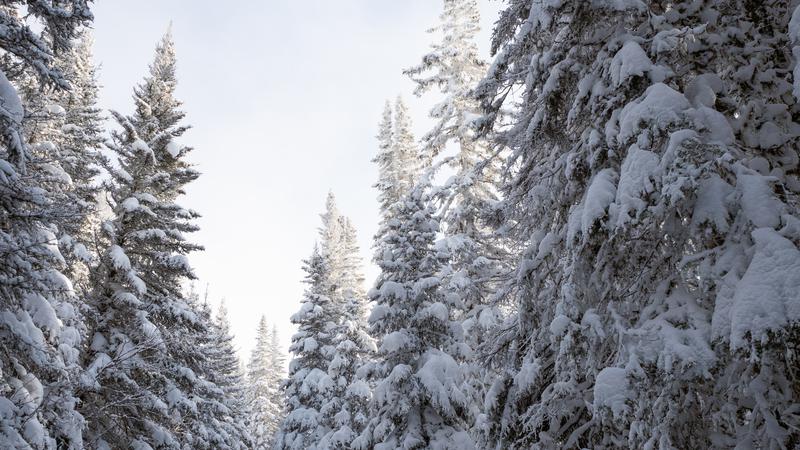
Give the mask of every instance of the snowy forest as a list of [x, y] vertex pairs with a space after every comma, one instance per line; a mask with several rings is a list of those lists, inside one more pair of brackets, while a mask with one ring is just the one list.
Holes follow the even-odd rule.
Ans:
[[[225, 305], [213, 309], [198, 288], [190, 258], [204, 247], [192, 239], [200, 213], [185, 207], [186, 187], [202, 175], [187, 157], [194, 148], [180, 143], [192, 117], [175, 93], [180, 59], [170, 30], [165, 33], [132, 93], [134, 109], [107, 111], [98, 105], [98, 67], [93, 57], [92, 0], [3, 0], [0, 11], [0, 449], [70, 450], [253, 449], [259, 450], [698, 449], [799, 449], [800, 441], [800, 9], [797, 0], [504, 0], [491, 32], [491, 60], [478, 52], [480, 10], [475, 0], [442, 0], [438, 24], [419, 24], [418, 34], [432, 25], [430, 48], [420, 50], [417, 65], [397, 68], [414, 83], [416, 95], [437, 99], [427, 118], [435, 125], [420, 137], [413, 135], [409, 99], [389, 95], [382, 117], [375, 117], [374, 186], [381, 219], [368, 262], [361, 259], [356, 227], [331, 192], [324, 201], [317, 236], [310, 236], [303, 266], [305, 291], [291, 322], [297, 328], [286, 355], [277, 328], [262, 316], [250, 358], [240, 361]], [[378, 266], [377, 280], [365, 279], [365, 264]]]

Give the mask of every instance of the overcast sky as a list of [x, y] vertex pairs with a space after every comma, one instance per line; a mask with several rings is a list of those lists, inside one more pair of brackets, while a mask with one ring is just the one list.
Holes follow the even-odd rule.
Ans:
[[[193, 239], [205, 246], [206, 252], [191, 255], [202, 293], [208, 283], [210, 301], [214, 307], [225, 297], [239, 350], [246, 361], [253, 344], [257, 322], [262, 314], [279, 327], [285, 349], [293, 332], [289, 317], [298, 309], [303, 290], [301, 261], [311, 253], [327, 191], [334, 191], [341, 211], [353, 220], [358, 231], [369, 286], [378, 273], [371, 263], [371, 240], [377, 228], [376, 169], [370, 161], [376, 151], [375, 135], [385, 99], [403, 94], [414, 116], [417, 137], [422, 135], [430, 123], [426, 111], [436, 96], [420, 99], [412, 96], [413, 84], [400, 72], [417, 63], [433, 39], [425, 30], [437, 24], [442, 5], [438, 0], [230, 0], [225, 2], [205, 0], [105, 0], [94, 3], [95, 58], [101, 66], [101, 106], [127, 114], [132, 111], [131, 88], [145, 73], [156, 43], [171, 21], [178, 55], [179, 95], [192, 128], [182, 141], [196, 148], [191, 157], [204, 176], [190, 186], [183, 203], [204, 215]], [[488, 55], [489, 35], [500, 5], [497, 1], [479, 0], [482, 12], [481, 49]]]

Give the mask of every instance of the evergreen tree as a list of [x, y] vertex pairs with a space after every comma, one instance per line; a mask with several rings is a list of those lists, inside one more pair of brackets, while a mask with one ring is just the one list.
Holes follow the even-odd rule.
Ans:
[[[439, 244], [447, 249], [449, 258], [442, 270], [442, 290], [457, 304], [467, 335], [467, 342], [479, 355], [491, 351], [481, 348], [500, 314], [492, 301], [492, 296], [508, 270], [505, 263], [508, 257], [501, 242], [493, 235], [489, 220], [498, 200], [495, 194], [498, 177], [497, 156], [493, 154], [486, 139], [475, 136], [476, 118], [480, 118], [480, 107], [472, 93], [486, 70], [486, 63], [479, 57], [475, 37], [479, 30], [479, 13], [475, 0], [445, 0], [440, 26], [428, 31], [440, 33], [440, 40], [433, 44], [431, 52], [423, 56], [420, 64], [405, 71], [417, 84], [416, 95], [421, 95], [432, 90], [438, 90], [442, 98], [429, 113], [436, 125], [423, 138], [423, 157], [432, 162], [439, 155], [447, 156], [439, 164], [448, 163], [455, 172], [438, 191], [437, 196], [441, 206], [436, 215], [441, 218], [443, 238]], [[492, 373], [485, 374], [470, 360], [471, 375], [475, 399], [483, 397], [484, 379], [493, 377]]]
[[196, 409], [183, 415], [182, 425], [192, 432], [186, 435], [184, 446], [188, 445], [195, 449], [251, 449], [248, 429], [244, 420], [244, 413], [240, 399], [230, 397], [226, 388], [231, 379], [224, 378], [217, 363], [221, 359], [234, 359], [238, 366], [235, 353], [222, 354], [222, 349], [217, 346], [218, 336], [206, 298], [201, 302], [193, 286], [187, 297], [188, 302], [199, 320], [199, 326], [188, 328], [189, 335], [184, 335], [172, 357], [175, 363], [191, 370], [191, 374], [184, 369], [182, 375], [188, 378], [191, 385], [187, 394], [196, 405]]
[[[413, 134], [411, 130], [411, 120], [406, 105], [399, 95], [395, 103], [393, 118], [391, 105], [387, 100], [379, 129], [379, 133], [377, 137], [379, 142], [379, 151], [372, 161], [377, 164], [379, 173], [378, 182], [374, 185], [379, 191], [378, 197], [381, 216], [381, 226], [391, 219], [392, 206], [403, 198], [412, 186], [421, 167], [421, 163]], [[380, 241], [383, 236], [377, 235], [375, 241]], [[380, 227], [379, 232], [384, 228]]]
[[70, 84], [70, 90], [49, 86], [41, 86], [33, 71], [26, 71], [20, 83], [20, 92], [26, 107], [25, 139], [30, 149], [29, 166], [33, 166], [43, 184], [55, 197], [54, 202], [61, 204], [64, 212], [54, 218], [58, 231], [58, 239], [66, 264], [65, 273], [82, 293], [88, 290], [88, 266], [95, 259], [89, 250], [93, 232], [97, 223], [96, 214], [99, 189], [97, 177], [101, 160], [99, 150], [103, 142], [103, 118], [97, 105], [98, 87], [91, 52], [91, 38], [85, 30], [74, 42], [74, 46], [56, 56], [53, 62]]
[[241, 368], [241, 363], [233, 343], [233, 336], [230, 326], [227, 309], [223, 299], [213, 320], [213, 340], [207, 354], [212, 366], [212, 372], [215, 378], [215, 384], [221, 388], [225, 395], [227, 409], [230, 411], [234, 424], [244, 424], [248, 416], [248, 412], [245, 402], [245, 396], [244, 374]]
[[274, 419], [271, 421], [273, 435], [276, 433], [285, 415], [285, 399], [283, 391], [280, 387], [286, 382], [286, 355], [281, 344], [277, 327], [274, 323], [271, 330], [270, 349], [270, 362], [269, 383], [271, 387], [271, 402], [275, 407]]
[[[64, 275], [65, 261], [57, 246], [58, 219], [72, 211], [67, 205], [59, 200], [59, 193], [50, 191], [51, 184], [47, 174], [40, 171], [41, 167], [27, 167], [33, 155], [23, 133], [28, 121], [18, 90], [21, 84], [20, 72], [35, 71], [40, 84], [55, 84], [60, 90], [68, 87], [67, 79], [59, 72], [53, 60], [53, 53], [68, 51], [79, 29], [91, 21], [91, 13], [85, 0], [72, 0], [54, 6], [47, 2], [6, 1], [0, 8], [0, 49], [4, 50], [0, 63], [0, 224], [0, 346], [3, 350], [0, 354], [0, 442], [12, 448], [80, 448], [82, 444], [81, 416], [75, 411], [74, 381], [78, 366], [77, 352], [80, 345], [79, 316], [71, 283]], [[27, 18], [43, 24], [42, 36], [38, 36], [31, 30]]]
[[394, 163], [395, 159], [393, 153], [393, 136], [392, 107], [391, 103], [388, 99], [385, 104], [381, 120], [379, 124], [378, 138], [378, 152], [371, 161], [377, 165], [379, 174], [378, 180], [374, 186], [378, 191], [378, 200], [381, 213], [381, 225], [388, 219], [387, 215], [391, 207], [399, 198], [398, 187], [396, 181], [397, 175]]
[[380, 340], [375, 361], [367, 371], [375, 375], [375, 384], [371, 418], [364, 431], [353, 444], [353, 448], [385, 450], [398, 448], [415, 449], [467, 449], [475, 447], [467, 431], [471, 420], [469, 399], [464, 390], [464, 378], [460, 365], [466, 353], [461, 325], [454, 317], [455, 304], [441, 292], [438, 275], [442, 261], [433, 246], [439, 226], [433, 219], [426, 184], [420, 184], [402, 201], [395, 204], [392, 212], [395, 219], [387, 223], [378, 250], [377, 262], [382, 272], [369, 297], [375, 302], [370, 318], [371, 332]]
[[463, 171], [473, 170], [477, 158], [484, 156], [482, 146], [475, 138], [473, 121], [478, 117], [479, 107], [470, 93], [485, 73], [486, 63], [479, 57], [475, 37], [479, 31], [479, 14], [475, 0], [443, 0], [444, 10], [440, 17], [441, 26], [430, 29], [429, 33], [439, 32], [441, 40], [433, 44], [431, 52], [423, 56], [420, 64], [404, 71], [416, 84], [415, 94], [419, 96], [433, 89], [439, 90], [444, 98], [431, 109], [430, 115], [436, 121], [434, 128], [423, 137], [425, 159], [431, 160], [439, 154], [450, 141], [455, 141], [459, 148], [456, 166]]
[[392, 163], [395, 173], [393, 184], [396, 190], [394, 196], [395, 202], [399, 200], [409, 192], [416, 182], [416, 178], [424, 166], [412, 131], [412, 121], [406, 105], [402, 98], [398, 95], [395, 104], [392, 140]]
[[54, 98], [54, 103], [64, 109], [63, 119], [56, 145], [57, 149], [55, 156], [60, 165], [71, 181], [69, 200], [78, 207], [79, 216], [62, 221], [59, 242], [64, 250], [69, 269], [69, 277], [82, 293], [90, 290], [87, 265], [96, 261], [96, 255], [91, 253], [94, 231], [99, 223], [98, 210], [98, 199], [100, 195], [100, 184], [97, 178], [100, 172], [101, 156], [99, 152], [105, 139], [103, 131], [105, 119], [98, 105], [99, 88], [92, 50], [93, 40], [88, 31], [83, 31], [70, 51], [62, 53], [55, 61], [70, 82], [70, 88]]
[[509, 2], [495, 29], [493, 47], [498, 56], [478, 90], [490, 121], [511, 98], [507, 93], [519, 88], [518, 109], [510, 128], [497, 127], [499, 142], [513, 151], [505, 167], [505, 199], [500, 210], [508, 234], [526, 249], [519, 257], [517, 277], [506, 288], [516, 312], [495, 336], [496, 366], [502, 372], [487, 397], [486, 447], [501, 448], [789, 448], [798, 445], [797, 374], [791, 367], [797, 364], [798, 330], [798, 222], [797, 145], [796, 100], [791, 94], [790, 69], [797, 61], [789, 54], [788, 3], [594, 1], [539, 2], [521, 0]]
[[363, 291], [363, 278], [355, 231], [350, 221], [339, 212], [334, 196], [329, 192], [320, 230], [320, 246], [306, 265], [307, 281], [310, 285], [300, 312], [292, 318], [301, 327], [293, 339], [292, 351], [295, 355], [290, 366], [290, 379], [287, 386], [289, 413], [282, 429], [294, 434], [283, 434], [285, 448], [346, 448], [363, 427], [368, 413], [366, 409], [369, 390], [364, 381], [356, 374], [356, 370], [373, 351], [373, 344], [366, 331], [365, 314], [365, 295]]
[[110, 148], [118, 157], [118, 164], [106, 163], [106, 169], [113, 178], [106, 188], [115, 216], [102, 224], [104, 244], [100, 264], [93, 274], [94, 290], [91, 296], [90, 347], [84, 356], [85, 366], [81, 411], [87, 419], [91, 445], [100, 448], [206, 448], [216, 437], [208, 434], [217, 432], [202, 425], [202, 417], [216, 399], [206, 397], [217, 388], [202, 378], [201, 354], [207, 325], [181, 287], [184, 281], [195, 278], [186, 258], [187, 253], [203, 249], [185, 240], [184, 234], [198, 230], [193, 221], [199, 215], [174, 203], [185, 187], [199, 175], [183, 157], [192, 149], [175, 143], [187, 128], [177, 122], [184, 116], [174, 98], [175, 68], [173, 41], [168, 32], [156, 48], [156, 58], [143, 82], [135, 90], [137, 113], [131, 118], [113, 113], [122, 130], [113, 132]]
[[337, 329], [336, 316], [337, 307], [326, 294], [329, 290], [327, 261], [317, 246], [304, 265], [307, 287], [299, 311], [291, 317], [291, 321], [299, 327], [292, 339], [290, 350], [293, 356], [289, 365], [289, 377], [285, 385], [287, 414], [277, 434], [275, 448], [280, 449], [316, 449], [319, 442], [330, 430], [325, 428], [321, 410], [329, 390], [333, 389], [333, 381], [327, 374], [328, 367], [334, 348], [334, 341]]
[[250, 412], [250, 432], [253, 442], [253, 448], [259, 450], [267, 450], [273, 447], [276, 433], [280, 424], [283, 419], [284, 403], [281, 387], [283, 381], [284, 359], [279, 342], [276, 327], [270, 331], [265, 317], [261, 317], [257, 331], [257, 340], [248, 365], [248, 408]]
[[355, 230], [349, 219], [339, 214], [331, 193], [329, 197], [327, 212], [323, 216], [325, 225], [322, 236], [336, 236], [335, 240], [325, 242], [325, 254], [331, 277], [329, 297], [340, 306], [334, 347], [327, 371], [333, 385], [327, 393], [321, 413], [329, 432], [320, 440], [320, 448], [330, 448], [339, 449], [348, 448], [353, 439], [361, 433], [368, 419], [370, 390], [366, 380], [357, 371], [374, 353], [374, 344], [367, 330], [365, 296], [363, 289], [363, 277]]

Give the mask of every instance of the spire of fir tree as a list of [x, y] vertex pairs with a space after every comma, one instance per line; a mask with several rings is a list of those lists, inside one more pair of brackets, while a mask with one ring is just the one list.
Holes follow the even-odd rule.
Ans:
[[149, 67], [149, 72], [139, 84], [135, 87], [133, 96], [135, 107], [135, 112], [131, 120], [145, 141], [149, 141], [157, 137], [157, 133], [175, 126], [186, 115], [179, 109], [182, 104], [174, 95], [177, 86], [176, 61], [176, 54], [171, 25], [158, 44], [155, 51], [155, 56]]
[[419, 184], [405, 199], [394, 206], [394, 220], [386, 224], [379, 250], [383, 257], [377, 261], [382, 273], [369, 295], [375, 303], [370, 318], [371, 332], [379, 341], [375, 360], [363, 370], [373, 374], [375, 384], [370, 421], [351, 447], [357, 449], [386, 448], [472, 449], [474, 445], [468, 431], [472, 423], [469, 398], [464, 389], [464, 375], [459, 364], [465, 356], [461, 326], [457, 320], [459, 298], [443, 296], [438, 275], [442, 262], [434, 247], [438, 226], [432, 215], [425, 184]]
[[256, 345], [252, 352], [248, 367], [248, 404], [250, 427], [250, 432], [255, 450], [270, 450], [273, 446], [276, 432], [283, 419], [284, 406], [281, 385], [283, 381], [284, 357], [278, 340], [277, 329], [273, 326], [272, 331], [263, 315], [258, 324], [256, 339]]

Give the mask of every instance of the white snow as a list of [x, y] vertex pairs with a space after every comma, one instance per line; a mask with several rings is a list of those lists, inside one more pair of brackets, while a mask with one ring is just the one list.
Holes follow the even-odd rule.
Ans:
[[134, 152], [138, 152], [146, 154], [154, 158], [154, 154], [152, 150], [146, 142], [139, 138], [136, 138], [131, 145], [131, 147]]
[[576, 205], [572, 206], [568, 217], [567, 230], [567, 245], [571, 246], [582, 230], [583, 203]]
[[0, 70], [0, 115], [6, 116], [13, 122], [17, 124], [21, 123], [24, 115], [24, 111], [21, 100], [16, 90], [5, 75], [4, 71]]
[[741, 201], [742, 209], [746, 217], [757, 227], [767, 227], [778, 228], [780, 225], [780, 217], [784, 210], [783, 206], [780, 201], [776, 199], [768, 178], [761, 175], [753, 173], [741, 167], [737, 176], [737, 189], [741, 194]]
[[695, 116], [704, 126], [704, 135], [708, 141], [721, 143], [727, 145], [733, 144], [735, 139], [735, 134], [730, 124], [723, 114], [709, 107], [701, 106], [695, 112]]
[[708, 178], [702, 180], [697, 191], [697, 197], [692, 218], [692, 226], [695, 227], [705, 222], [712, 224], [718, 231], [723, 232], [728, 231], [728, 197], [733, 191], [733, 187], [722, 179], [717, 174], [713, 174]]
[[640, 129], [640, 123], [654, 123], [660, 129], [664, 129], [669, 125], [679, 121], [683, 112], [690, 108], [689, 102], [685, 96], [663, 83], [656, 83], [647, 88], [643, 99], [630, 103], [623, 108], [619, 117], [620, 130], [618, 140], [621, 143], [634, 136]]
[[626, 403], [630, 396], [629, 387], [629, 383], [625, 369], [616, 367], [606, 367], [598, 373], [595, 380], [593, 405], [595, 413], [604, 408], [610, 408], [615, 419], [627, 413], [628, 407]]
[[651, 52], [657, 54], [670, 52], [677, 48], [680, 43], [680, 36], [686, 33], [684, 30], [671, 28], [673, 29], [669, 29], [660, 31], [653, 37], [651, 45]]
[[64, 116], [66, 113], [65, 109], [60, 105], [56, 104], [50, 104], [45, 107], [46, 112], [51, 115], [56, 116]]
[[134, 195], [139, 201], [149, 203], [158, 203], [158, 199], [156, 197], [149, 193], [145, 192], [138, 192]]
[[13, 418], [16, 414], [17, 407], [6, 397], [2, 396], [0, 399], [0, 419], [8, 420]]
[[769, 149], [777, 147], [783, 144], [785, 140], [783, 131], [772, 121], [768, 121], [761, 126], [758, 131], [757, 138], [759, 147], [763, 149]]
[[45, 431], [43, 425], [34, 417], [30, 417], [25, 423], [23, 431], [23, 435], [28, 443], [33, 445], [33, 448], [44, 448], [45, 436]]
[[153, 450], [151, 446], [145, 442], [138, 439], [135, 439], [135, 440], [131, 442], [131, 450]]
[[318, 344], [316, 340], [312, 337], [306, 337], [303, 341], [303, 351], [306, 352], [310, 352], [314, 351], [318, 348]]
[[363, 399], [368, 399], [372, 393], [368, 384], [362, 380], [354, 380], [348, 387], [346, 391], [348, 396], [356, 397]]
[[122, 201], [121, 205], [123, 209], [127, 212], [131, 212], [134, 211], [139, 208], [140, 204], [139, 205], [139, 200], [133, 197], [129, 197]]
[[95, 358], [81, 374], [81, 381], [83, 385], [90, 388], [99, 386], [97, 378], [99, 374], [114, 362], [108, 354], [100, 352], [102, 353], [97, 354]]
[[61, 131], [65, 133], [82, 133], [83, 129], [79, 126], [74, 124], [65, 124], [61, 127]]
[[178, 156], [178, 155], [182, 149], [182, 147], [177, 143], [173, 140], [170, 140], [167, 144], [165, 148], [168, 153], [174, 158]]
[[610, 64], [610, 73], [612, 82], [614, 87], [618, 87], [634, 76], [643, 76], [649, 73], [653, 81], [662, 81], [664, 77], [658, 70], [654, 70], [653, 64], [639, 44], [634, 41], [628, 41], [622, 47], [613, 57]]
[[590, 308], [585, 312], [583, 317], [581, 321], [581, 325], [586, 328], [587, 333], [589, 331], [597, 337], [601, 339], [605, 338], [605, 334], [600, 317], [596, 312], [594, 308]]
[[396, 282], [390, 281], [385, 281], [380, 288], [380, 296], [388, 298], [394, 298], [398, 300], [404, 300], [406, 297], [406, 291], [405, 287], [401, 284]]
[[129, 271], [131, 268], [130, 260], [129, 259], [122, 248], [116, 245], [112, 245], [109, 250], [109, 255], [114, 266], [117, 269], [125, 271]]
[[552, 251], [556, 244], [560, 241], [560, 237], [558, 233], [549, 232], [542, 238], [538, 245], [537, 253], [534, 259], [536, 261], [541, 261], [551, 254]]
[[572, 321], [566, 316], [562, 314], [557, 314], [551, 322], [549, 329], [554, 336], [562, 336]]
[[379, 350], [381, 354], [393, 353], [407, 346], [410, 342], [410, 338], [406, 330], [402, 330], [398, 331], [392, 332], [383, 337]]
[[646, 10], [647, 6], [640, 0], [592, 0], [591, 4], [593, 8], [601, 9], [602, 8], [618, 11], [623, 11], [631, 9], [641, 10]]
[[436, 302], [429, 305], [425, 308], [420, 313], [422, 317], [431, 317], [439, 321], [444, 322], [448, 321], [449, 315], [449, 311], [446, 305], [440, 302]]
[[448, 354], [438, 350], [429, 350], [421, 359], [422, 367], [417, 371], [416, 376], [424, 390], [428, 395], [433, 405], [449, 414], [455, 414], [453, 403], [460, 404], [466, 403], [466, 399], [460, 396], [458, 389], [454, 389], [451, 385], [458, 382], [460, 378], [460, 373], [459, 366], [453, 358]]
[[589, 236], [589, 233], [596, 221], [604, 217], [609, 206], [615, 200], [617, 173], [612, 169], [603, 169], [593, 179], [585, 195], [582, 211], [581, 229], [585, 237]]
[[746, 335], [750, 334], [754, 342], [765, 338], [767, 330], [777, 330], [785, 327], [789, 324], [800, 319], [800, 252], [794, 244], [771, 228], [758, 228], [751, 233], [755, 243], [755, 254], [743, 277], [736, 286], [730, 311], [730, 341], [733, 348], [747, 346]]
[[59, 165], [55, 165], [46, 163], [44, 163], [39, 166], [56, 180], [68, 186], [72, 185], [72, 179], [68, 173], [63, 170]]
[[648, 203], [641, 196], [651, 193], [655, 187], [650, 179], [654, 177], [659, 165], [660, 159], [655, 153], [640, 149], [635, 143], [630, 148], [621, 168], [620, 179], [617, 187], [615, 203], [616, 209], [616, 226], [620, 227], [643, 212]]
[[724, 89], [723, 81], [715, 74], [701, 74], [687, 84], [684, 94], [693, 106], [698, 108], [702, 106], [712, 108], [714, 107], [718, 93], [722, 93]]
[[42, 329], [53, 332], [60, 329], [62, 324], [51, 304], [43, 296], [33, 293], [25, 295], [25, 303], [26, 309], [29, 313], [33, 322]]

